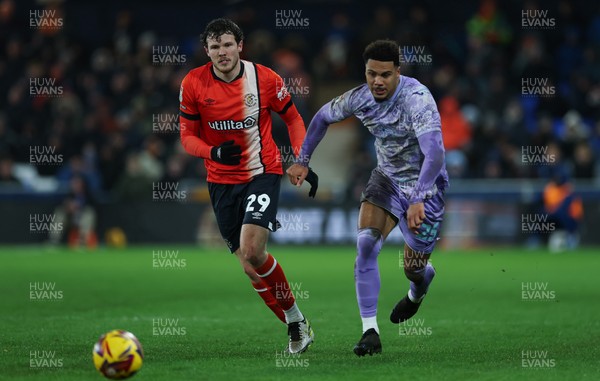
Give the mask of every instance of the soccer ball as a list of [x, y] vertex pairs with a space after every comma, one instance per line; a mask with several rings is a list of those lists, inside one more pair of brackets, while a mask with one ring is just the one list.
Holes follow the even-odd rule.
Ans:
[[125, 379], [131, 377], [141, 368], [143, 360], [143, 352], [141, 344], [138, 340], [132, 333], [122, 330], [113, 330], [101, 336], [93, 349], [93, 359], [96, 369], [107, 378], [112, 379]]

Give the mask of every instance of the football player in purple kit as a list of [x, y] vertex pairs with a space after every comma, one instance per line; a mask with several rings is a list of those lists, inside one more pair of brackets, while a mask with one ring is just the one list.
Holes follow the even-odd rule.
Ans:
[[357, 356], [382, 352], [382, 348], [376, 319], [380, 280], [377, 258], [385, 239], [395, 226], [399, 225], [405, 240], [404, 253], [404, 272], [410, 283], [408, 293], [392, 309], [390, 320], [397, 324], [411, 318], [418, 310], [435, 274], [434, 268], [428, 261], [438, 238], [444, 210], [444, 192], [448, 184], [439, 112], [430, 91], [417, 80], [400, 74], [399, 45], [392, 40], [378, 40], [369, 44], [364, 51], [366, 83], [348, 91], [324, 105], [312, 119], [296, 163], [286, 171], [292, 183], [300, 187], [308, 173], [310, 157], [324, 136], [329, 125], [355, 115], [375, 137], [377, 164], [361, 197], [357, 239], [357, 254], [354, 268], [356, 292], [364, 333], [353, 349]]

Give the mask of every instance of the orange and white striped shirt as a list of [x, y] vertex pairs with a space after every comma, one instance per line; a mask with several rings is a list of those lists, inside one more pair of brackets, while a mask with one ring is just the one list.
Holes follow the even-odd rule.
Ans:
[[[267, 67], [240, 59], [241, 67], [239, 75], [230, 82], [226, 82], [215, 75], [212, 62], [191, 70], [182, 81], [180, 92], [180, 135], [183, 146], [189, 154], [204, 158], [209, 183], [236, 184], [249, 182], [254, 176], [264, 173], [283, 174], [280, 153], [272, 136], [272, 126], [271, 111], [277, 112], [287, 124], [293, 151], [299, 153], [305, 134], [305, 126], [280, 76]], [[236, 144], [241, 146], [242, 155], [240, 164], [234, 166], [221, 164], [210, 159], [210, 149], [230, 140], [234, 140]]]

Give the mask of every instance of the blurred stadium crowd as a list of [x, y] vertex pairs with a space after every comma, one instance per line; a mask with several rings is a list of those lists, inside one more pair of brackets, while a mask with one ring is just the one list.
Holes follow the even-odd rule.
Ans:
[[[148, 188], [156, 181], [177, 181], [188, 177], [204, 181], [203, 163], [182, 152], [176, 131], [154, 131], [155, 120], [177, 114], [179, 83], [188, 70], [208, 61], [197, 39], [207, 20], [218, 17], [230, 17], [240, 24], [246, 35], [243, 57], [274, 68], [283, 78], [295, 78], [311, 92], [294, 99], [307, 124], [326, 99], [321, 89], [334, 87], [337, 94], [363, 82], [362, 49], [371, 40], [390, 37], [409, 49], [404, 53], [432, 57], [423, 64], [405, 63], [401, 73], [417, 78], [432, 90], [441, 114], [449, 170], [452, 178], [545, 178], [556, 167], [566, 168], [574, 178], [591, 179], [598, 176], [600, 144], [600, 13], [598, 4], [563, 1], [498, 2], [483, 0], [464, 7], [461, 18], [445, 19], [445, 10], [432, 1], [397, 2], [355, 10], [343, 3], [326, 3], [321, 7], [297, 5], [272, 5], [260, 10], [241, 2], [219, 13], [215, 7], [204, 13], [189, 36], [149, 28], [142, 9], [122, 5], [118, 11], [97, 14], [95, 24], [104, 28], [103, 36], [81, 33], [69, 20], [82, 12], [83, 3], [71, 2], [20, 3], [15, 0], [0, 0], [0, 182], [31, 190], [48, 178], [65, 188], [74, 177], [84, 177], [89, 193], [124, 200], [149, 196]], [[362, 128], [353, 172], [348, 179], [349, 189], [365, 182], [374, 164], [372, 141], [366, 129]], [[281, 8], [303, 10], [311, 25], [306, 29], [276, 29], [275, 11]], [[62, 165], [30, 165], [31, 146], [55, 147], [54, 154], [62, 154]], [[157, 46], [177, 46], [186, 57], [184, 63], [160, 64], [152, 61], [153, 49]], [[31, 9], [54, 10], [53, 17], [65, 19], [64, 27], [30, 27]], [[52, 78], [61, 91], [59, 96], [31, 96], [31, 78]], [[522, 150], [543, 146], [553, 163], [525, 163]], [[541, 10], [537, 18], [555, 19], [554, 27], [523, 27], [524, 12]], [[544, 80], [536, 85], [545, 95], [528, 94], [523, 86], [533, 78]], [[176, 20], [183, 10], [174, 10], [169, 17]], [[90, 15], [101, 6], [89, 4]]]

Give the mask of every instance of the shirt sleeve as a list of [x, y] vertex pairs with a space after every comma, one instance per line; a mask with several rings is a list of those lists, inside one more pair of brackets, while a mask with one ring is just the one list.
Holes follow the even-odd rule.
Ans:
[[432, 130], [421, 135], [418, 138], [419, 145], [424, 157], [419, 176], [416, 184], [409, 198], [409, 204], [423, 202], [432, 188], [444, 164], [445, 158], [445, 151], [443, 145], [441, 132]]
[[358, 88], [354, 88], [334, 98], [323, 108], [325, 121], [330, 124], [338, 122], [347, 118], [353, 115], [355, 110], [353, 103]]
[[195, 88], [192, 75], [188, 74], [183, 80], [180, 89], [179, 99], [180, 103], [180, 138], [183, 146], [188, 154], [199, 157], [209, 159], [212, 147], [208, 145], [205, 141], [200, 138], [200, 114], [195, 101]]
[[430, 92], [426, 88], [422, 88], [413, 92], [410, 97], [409, 104], [409, 111], [412, 116], [412, 123], [413, 129], [417, 138], [426, 133], [434, 131], [441, 131], [441, 122], [439, 113], [434, 99]]
[[443, 166], [445, 158], [445, 152], [442, 141], [441, 122], [437, 106], [429, 90], [425, 88], [413, 92], [409, 101], [410, 103], [409, 109], [412, 115], [413, 129], [424, 157], [417, 183], [413, 190], [409, 199], [410, 204], [421, 202], [426, 198]]
[[268, 83], [270, 87], [268, 91], [269, 101], [269, 105], [270, 109], [280, 114], [285, 114], [289, 108], [293, 106], [291, 95], [288, 90], [282, 78], [276, 73], [272, 70], [268, 69], [269, 71], [269, 79]]
[[291, 96], [283, 80], [277, 73], [272, 70], [268, 69], [269, 75], [269, 79], [268, 84], [269, 88], [268, 93], [270, 95], [269, 102], [270, 109], [278, 113], [287, 126], [291, 144], [294, 154], [297, 158], [305, 135], [306, 129], [304, 122], [293, 102]]
[[195, 88], [193, 78], [189, 72], [182, 81], [179, 94], [180, 110], [180, 115], [184, 117], [189, 120], [200, 120], [200, 116], [195, 99]]

